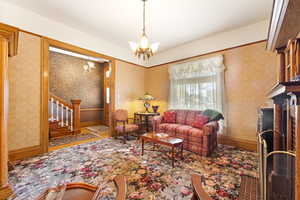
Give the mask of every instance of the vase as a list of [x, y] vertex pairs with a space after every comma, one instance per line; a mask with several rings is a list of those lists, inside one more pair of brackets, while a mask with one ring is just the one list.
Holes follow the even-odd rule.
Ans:
[[153, 112], [156, 113], [157, 113], [159, 106], [152, 106]]

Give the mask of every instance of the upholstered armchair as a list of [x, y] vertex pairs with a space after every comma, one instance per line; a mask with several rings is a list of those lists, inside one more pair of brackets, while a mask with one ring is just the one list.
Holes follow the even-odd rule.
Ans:
[[127, 139], [128, 141], [128, 134], [131, 133], [137, 133], [139, 129], [139, 126], [135, 124], [130, 124], [129, 121], [128, 115], [128, 111], [123, 109], [119, 109], [115, 111], [113, 116], [115, 128], [116, 134], [115, 136], [124, 136], [124, 142], [125, 144]]

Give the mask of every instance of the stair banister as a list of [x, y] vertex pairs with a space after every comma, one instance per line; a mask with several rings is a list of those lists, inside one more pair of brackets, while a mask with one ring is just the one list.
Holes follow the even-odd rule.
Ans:
[[75, 134], [79, 134], [81, 132], [80, 129], [81, 128], [80, 125], [80, 106], [81, 100], [77, 99], [72, 99], [74, 100], [71, 100], [73, 107], [73, 130]]
[[[81, 100], [77, 99], [71, 100], [71, 104], [61, 98], [56, 96], [52, 94], [50, 94], [49, 101], [51, 105], [48, 105], [52, 107], [50, 107], [50, 111], [49, 111], [51, 116], [50, 121], [53, 122], [59, 122], [58, 126], [62, 127], [66, 127], [71, 131], [76, 134], [80, 133], [80, 106]], [[56, 104], [56, 113], [54, 113], [54, 104]]]

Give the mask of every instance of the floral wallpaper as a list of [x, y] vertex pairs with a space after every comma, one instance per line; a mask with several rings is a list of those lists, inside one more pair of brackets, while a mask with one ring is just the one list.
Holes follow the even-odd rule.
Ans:
[[40, 123], [41, 89], [41, 41], [40, 37], [21, 32], [19, 35], [18, 54], [13, 57], [9, 57], [8, 64], [9, 94], [9, 105], [8, 128], [8, 146], [9, 150], [14, 150], [39, 145], [40, 143]]
[[93, 68], [88, 72], [84, 70], [83, 66], [87, 64], [88, 61], [83, 59], [67, 55], [54, 52], [50, 52], [49, 67], [49, 76], [50, 92], [59, 97], [69, 102], [73, 99], [81, 99], [81, 108], [96, 108], [103, 107], [104, 100], [103, 95], [104, 79], [104, 69], [101, 63], [94, 63], [96, 68]]

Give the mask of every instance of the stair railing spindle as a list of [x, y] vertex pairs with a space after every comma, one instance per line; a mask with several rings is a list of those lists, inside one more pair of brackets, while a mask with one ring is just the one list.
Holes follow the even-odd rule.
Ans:
[[56, 121], [59, 121], [59, 102], [57, 99], [56, 104]]
[[61, 125], [63, 128], [64, 124], [64, 106], [61, 102]]
[[53, 114], [54, 108], [54, 99], [52, 98], [50, 99], [51, 107], [51, 119], [50, 119], [53, 123], [54, 119], [54, 112]]
[[66, 125], [68, 128], [69, 124], [68, 117], [69, 113], [68, 112], [69, 109], [66, 105]]
[[73, 130], [73, 109], [70, 109], [70, 128], [72, 132]]

